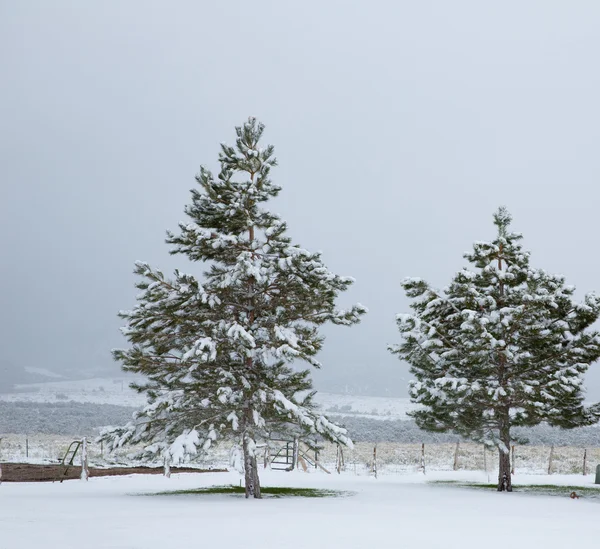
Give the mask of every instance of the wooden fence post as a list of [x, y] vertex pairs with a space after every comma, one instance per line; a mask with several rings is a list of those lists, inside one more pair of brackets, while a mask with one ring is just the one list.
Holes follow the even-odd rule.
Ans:
[[343, 451], [339, 443], [337, 444], [336, 459], [336, 469], [339, 475], [341, 472], [342, 468], [344, 468], [344, 462]]
[[373, 451], [373, 461], [372, 470], [376, 479], [377, 479], [377, 447], [375, 444]]
[[292, 470], [296, 469], [298, 461], [299, 451], [299, 438], [295, 436], [293, 443], [293, 450], [292, 461], [291, 470]]
[[459, 441], [457, 441], [456, 444], [454, 455], [453, 469], [455, 472], [458, 468], [458, 463], [459, 445]]
[[81, 480], [88, 481], [89, 477], [88, 458], [87, 437], [83, 437], [82, 441], [81, 450], [81, 477], [80, 475]]

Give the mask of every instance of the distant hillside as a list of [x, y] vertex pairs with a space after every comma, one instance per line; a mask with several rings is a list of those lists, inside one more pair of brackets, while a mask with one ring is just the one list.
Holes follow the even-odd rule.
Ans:
[[[118, 406], [139, 407], [145, 403], [145, 397], [130, 389], [131, 378], [96, 378], [96, 379], [53, 381], [42, 383], [18, 384], [12, 391], [0, 395], [0, 401], [11, 402], [31, 402], [48, 403], [70, 401], [84, 403], [109, 404]], [[325, 412], [334, 417], [345, 415], [368, 417], [375, 419], [401, 420], [407, 418], [406, 413], [414, 407], [407, 398], [393, 398], [335, 394], [318, 392], [315, 399]]]
[[[90, 380], [62, 381], [18, 385], [11, 393], [0, 395], [0, 433], [30, 433], [60, 434], [78, 436], [91, 433], [104, 425], [122, 425], [131, 419], [132, 412], [146, 401], [143, 397], [128, 387], [130, 380], [119, 378], [99, 378]], [[423, 432], [408, 418], [407, 413], [415, 407], [407, 398], [391, 398], [317, 393], [316, 399], [323, 411], [335, 421], [348, 428], [352, 439], [357, 442], [384, 442], [419, 443], [454, 442], [460, 438], [455, 435]], [[542, 425], [533, 429], [516, 430], [514, 434], [527, 438], [531, 444], [600, 447], [600, 427], [570, 430], [561, 430]]]
[[42, 403], [38, 402], [0, 402], [0, 435], [5, 433], [18, 434], [49, 434], [79, 436], [93, 435], [98, 434], [98, 429], [108, 425], [123, 425], [131, 419], [134, 408], [102, 404], [71, 402]]
[[43, 368], [25, 367], [18, 366], [9, 361], [4, 360], [0, 360], [0, 394], [13, 392], [18, 384], [25, 384], [42, 383], [63, 378], [63, 376]]

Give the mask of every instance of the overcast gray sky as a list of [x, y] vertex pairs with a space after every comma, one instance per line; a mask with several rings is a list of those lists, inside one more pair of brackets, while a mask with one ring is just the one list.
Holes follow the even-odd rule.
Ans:
[[[598, 230], [600, 106], [600, 3], [593, 1], [505, 1], [285, 2], [0, 1], [0, 228], [2, 235], [0, 301], [0, 357], [19, 365], [63, 369], [112, 367], [109, 349], [123, 344], [116, 312], [134, 305], [133, 262], [139, 259], [168, 270], [178, 266], [191, 270], [181, 257], [168, 257], [164, 229], [177, 227], [200, 163], [217, 168], [218, 143], [233, 140], [233, 128], [253, 114], [267, 125], [265, 140], [275, 145], [280, 166], [272, 174], [284, 190], [273, 207], [287, 220], [296, 243], [322, 251], [329, 268], [358, 280], [343, 302], [362, 301], [371, 312], [359, 327], [330, 329], [316, 384], [329, 389], [347, 384], [404, 395], [408, 369], [386, 352], [386, 344], [399, 341], [393, 317], [408, 307], [398, 282], [405, 276], [421, 276], [442, 287], [464, 263], [462, 255], [474, 241], [493, 237], [492, 213], [501, 203], [508, 206], [536, 266], [564, 274], [580, 293], [600, 289]], [[589, 376], [590, 396], [600, 397], [600, 363]]]

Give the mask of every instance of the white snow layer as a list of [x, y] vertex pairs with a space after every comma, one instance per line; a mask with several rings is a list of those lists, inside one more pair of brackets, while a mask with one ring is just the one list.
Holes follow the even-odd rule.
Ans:
[[[400, 547], [425, 549], [454, 548], [501, 549], [597, 547], [600, 533], [599, 504], [585, 499], [572, 500], [567, 497], [535, 496], [515, 493], [510, 494], [426, 484], [434, 475], [413, 475], [381, 479], [318, 473], [289, 473], [261, 471], [263, 485], [316, 487], [352, 491], [353, 495], [334, 498], [292, 498], [249, 501], [239, 496], [202, 495], [148, 496], [144, 494], [226, 484], [238, 484], [240, 476], [236, 473], [186, 474], [174, 475], [169, 479], [159, 476], [108, 477], [61, 483], [5, 483], [0, 486], [0, 549], [38, 549], [46, 547], [70, 549], [150, 549], [206, 547], [260, 549], [291, 547], [318, 549], [396, 549]], [[435, 477], [486, 481], [482, 475], [457, 472]], [[582, 484], [583, 477], [553, 477], [552, 481], [567, 484]], [[548, 482], [548, 477], [523, 477], [520, 482]]]

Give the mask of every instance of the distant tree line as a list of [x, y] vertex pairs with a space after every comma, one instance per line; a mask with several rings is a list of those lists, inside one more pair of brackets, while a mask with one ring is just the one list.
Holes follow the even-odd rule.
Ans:
[[0, 402], [0, 433], [25, 434], [48, 434], [82, 436], [98, 434], [98, 429], [107, 425], [117, 425], [127, 421], [131, 416], [133, 409], [129, 407], [103, 404], [96, 404], [72, 402], [46, 403], [20, 402]]
[[[52, 434], [70, 436], [95, 435], [101, 427], [108, 425], [119, 425], [130, 418], [134, 408], [104, 404], [77, 403], [72, 401], [55, 403], [5, 402], [0, 401], [0, 433], [25, 434]], [[414, 421], [402, 420], [383, 420], [353, 416], [336, 416], [337, 421], [352, 433], [354, 442], [429, 443], [448, 443], [463, 439], [455, 434], [430, 432], [418, 428]], [[595, 426], [566, 430], [552, 427], [544, 424], [531, 428], [515, 429], [516, 437], [533, 445], [600, 447], [600, 428]]]
[[[419, 428], [413, 420], [382, 420], [352, 416], [345, 416], [342, 418], [336, 417], [337, 421], [351, 433], [354, 442], [370, 442], [374, 443], [383, 442], [410, 443], [449, 443], [459, 441], [468, 441], [469, 439], [450, 433], [425, 431]], [[524, 443], [541, 446], [551, 446], [600, 447], [600, 428], [596, 426], [578, 428], [566, 430], [544, 424], [529, 428], [515, 428], [514, 433], [515, 444]]]

